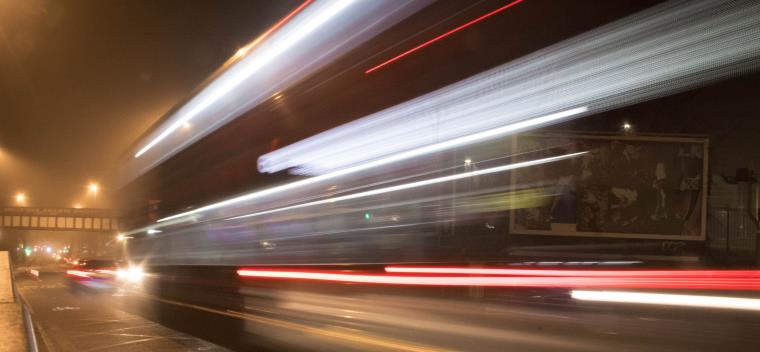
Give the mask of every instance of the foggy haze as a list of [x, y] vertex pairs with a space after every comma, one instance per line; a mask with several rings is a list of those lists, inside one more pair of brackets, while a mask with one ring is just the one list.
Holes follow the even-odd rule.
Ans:
[[[81, 204], [86, 207], [107, 207], [109, 173], [132, 142], [147, 128], [187, 95], [240, 47], [253, 38], [294, 5], [291, 1], [263, 2], [242, 1], [226, 2], [224, 8], [207, 1], [66, 1], [31, 0], [27, 1], [0, 1], [0, 205], [11, 205], [15, 192], [25, 192], [30, 206], [70, 206]], [[86, 186], [89, 181], [101, 182], [103, 188], [102, 197], [96, 202], [86, 196]]]

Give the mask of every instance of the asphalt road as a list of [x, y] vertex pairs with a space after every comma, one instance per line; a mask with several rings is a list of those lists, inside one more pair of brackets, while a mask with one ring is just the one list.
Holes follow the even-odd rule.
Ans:
[[[343, 346], [350, 350], [394, 350], [418, 351], [420, 346], [439, 346], [451, 350], [496, 351], [755, 351], [760, 332], [760, 312], [732, 310], [567, 301], [536, 301], [528, 294], [503, 297], [497, 304], [482, 303], [472, 306], [468, 303], [450, 304], [445, 301], [406, 299], [391, 295], [358, 296], [277, 291], [279, 304], [250, 307], [260, 309], [240, 317], [262, 337], [285, 338], [311, 350], [337, 350], [326, 346]], [[144, 307], [151, 305], [127, 296], [127, 292], [105, 293], [73, 293], [69, 288], [63, 273], [43, 272], [39, 282], [23, 275], [17, 279], [18, 288], [32, 308], [39, 340], [46, 351], [228, 351], [222, 345], [237, 350], [251, 350], [250, 346], [226, 343], [240, 336], [223, 334], [234, 330], [224, 328], [224, 314], [195, 315], [194, 311], [168, 304], [162, 313], [175, 323], [183, 323], [188, 329], [170, 324], [178, 330], [156, 323]], [[203, 336], [216, 344], [194, 337]], [[192, 336], [178, 331], [193, 331]]]
[[165, 352], [186, 351], [228, 351], [227, 349], [195, 337], [171, 329], [133, 313], [127, 307], [123, 293], [76, 293], [71, 291], [66, 283], [64, 273], [42, 272], [39, 282], [25, 275], [18, 275], [16, 282], [19, 290], [31, 307], [38, 340], [43, 351], [55, 352], [134, 351], [161, 351]]

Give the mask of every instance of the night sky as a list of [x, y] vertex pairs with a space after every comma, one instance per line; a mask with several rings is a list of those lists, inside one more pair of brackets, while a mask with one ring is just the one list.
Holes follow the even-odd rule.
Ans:
[[129, 145], [167, 110], [180, 101], [239, 48], [254, 38], [296, 5], [298, 1], [224, 1], [223, 7], [214, 1], [193, 1], [3, 0], [0, 8], [0, 204], [12, 204], [14, 192], [25, 191], [32, 206], [72, 206], [75, 202], [88, 206], [106, 206], [107, 188], [98, 204], [85, 197], [87, 182], [106, 180], [118, 157], [124, 154]]

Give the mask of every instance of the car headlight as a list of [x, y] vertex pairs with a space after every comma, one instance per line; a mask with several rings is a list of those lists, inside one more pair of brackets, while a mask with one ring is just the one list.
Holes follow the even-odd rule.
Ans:
[[129, 282], [141, 282], [144, 275], [142, 268], [138, 267], [130, 267], [127, 269], [121, 269], [117, 271], [117, 277], [122, 280]]

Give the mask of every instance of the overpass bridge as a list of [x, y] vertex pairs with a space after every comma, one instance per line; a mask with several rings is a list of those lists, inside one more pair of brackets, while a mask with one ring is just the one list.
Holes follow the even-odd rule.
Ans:
[[81, 231], [104, 232], [120, 230], [121, 224], [119, 213], [111, 209], [85, 209], [38, 207], [1, 207], [0, 212], [0, 229], [13, 229], [59, 231]]

